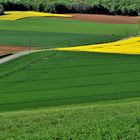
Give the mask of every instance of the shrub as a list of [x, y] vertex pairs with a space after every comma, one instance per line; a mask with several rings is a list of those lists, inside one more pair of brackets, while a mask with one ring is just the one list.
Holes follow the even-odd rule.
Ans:
[[65, 13], [69, 13], [70, 12], [68, 8], [66, 7], [68, 6], [63, 5], [65, 4], [54, 2], [50, 2], [46, 4], [45, 8], [45, 12], [58, 13], [62, 13], [60, 14]]
[[88, 12], [91, 7], [88, 3], [84, 2], [80, 2], [78, 3], [74, 3], [70, 6], [71, 12], [78, 13], [87, 13], [87, 10]]
[[0, 4], [0, 15], [3, 15], [4, 13], [4, 9], [3, 5]]
[[19, 11], [23, 11], [28, 10], [25, 5], [21, 2], [13, 3], [8, 1], [8, 2], [3, 3], [4, 7], [6, 11], [16, 11], [14, 10]]
[[87, 13], [96, 14], [106, 14], [111, 15], [112, 14], [111, 11], [110, 13], [108, 9], [101, 5], [95, 5], [91, 7]]

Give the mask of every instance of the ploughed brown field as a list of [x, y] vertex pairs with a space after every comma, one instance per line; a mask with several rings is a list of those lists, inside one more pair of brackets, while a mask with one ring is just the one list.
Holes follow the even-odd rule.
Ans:
[[84, 21], [98, 22], [105, 23], [121, 24], [137, 24], [139, 20], [139, 17], [135, 16], [120, 16], [104, 15], [88, 14], [70, 14], [74, 16], [72, 18], [68, 18], [70, 19]]
[[15, 53], [28, 50], [31, 48], [27, 47], [15, 46], [14, 46], [0, 46], [0, 56], [5, 55], [11, 53]]

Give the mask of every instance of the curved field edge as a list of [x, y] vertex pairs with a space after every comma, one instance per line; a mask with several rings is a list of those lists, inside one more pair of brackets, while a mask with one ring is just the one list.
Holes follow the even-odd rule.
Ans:
[[97, 139], [139, 139], [140, 135], [139, 128], [140, 130], [140, 98], [136, 98], [138, 99], [122, 100], [117, 102], [113, 102], [109, 103], [104, 101], [104, 104], [82, 104], [76, 105], [51, 108], [44, 108], [35, 110], [23, 111], [18, 111], [6, 112], [0, 113], [0, 138], [3, 139], [16, 139], [14, 140], [23, 139], [46, 139], [50, 140], [59, 139], [63, 140], [70, 139], [79, 139], [83, 140]]
[[66, 51], [78, 51], [93, 52], [104, 53], [108, 53], [125, 54], [138, 54], [136, 55], [140, 54], [140, 36], [135, 36], [137, 37], [133, 37], [125, 39], [122, 40], [109, 43], [96, 44], [90, 45], [69, 47], [63, 48], [57, 48], [53, 50]]

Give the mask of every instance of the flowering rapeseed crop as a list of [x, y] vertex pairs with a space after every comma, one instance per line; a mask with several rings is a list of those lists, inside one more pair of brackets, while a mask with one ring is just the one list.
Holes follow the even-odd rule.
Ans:
[[16, 20], [29, 17], [72, 17], [72, 16], [64, 14], [57, 14], [45, 13], [41, 12], [27, 11], [9, 11], [4, 13], [6, 14], [2, 16], [0, 16], [0, 20]]
[[73, 51], [81, 51], [94, 52], [109, 53], [127, 54], [140, 54], [140, 36], [136, 37], [135, 37], [127, 39], [114, 42], [110, 43], [99, 44], [93, 45], [80, 46], [65, 48], [59, 48], [55, 50]]

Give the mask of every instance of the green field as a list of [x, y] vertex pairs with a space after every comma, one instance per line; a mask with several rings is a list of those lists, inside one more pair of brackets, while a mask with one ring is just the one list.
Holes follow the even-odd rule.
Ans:
[[[101, 53], [75, 52], [52, 51], [47, 50], [41, 52], [33, 53], [8, 62], [0, 65], [0, 139], [5, 140], [9, 139], [12, 140], [27, 140], [41, 139], [54, 140], [93, 140], [93, 138], [99, 140], [103, 139], [106, 140], [118, 139], [127, 140], [135, 140], [140, 139], [140, 85], [139, 87], [140, 79], [140, 55], [134, 55], [107, 54]], [[45, 48], [52, 48], [68, 46], [80, 45], [98, 43], [114, 41], [134, 35], [138, 34], [138, 25], [104, 24], [98, 23], [74, 21], [62, 19], [48, 18], [30, 18], [26, 19], [13, 21], [0, 21], [0, 45], [31, 46]]]
[[139, 63], [140, 59], [139, 55], [126, 55], [104, 54], [80, 52], [64, 52], [47, 51], [40, 53], [36, 53], [13, 61], [8, 63], [4, 66], [0, 68], [1, 77], [0, 82], [1, 87], [0, 90], [0, 110], [12, 110], [30, 108], [34, 108], [49, 106], [56, 106], [60, 105], [80, 103], [87, 102], [95, 102], [99, 101], [112, 100], [135, 97], [139, 97], [140, 88], [139, 83], [140, 76], [139, 75], [140, 71], [140, 67]]
[[126, 37], [133, 35], [136, 35], [138, 32], [138, 25], [133, 25], [123, 24], [125, 25], [117, 24], [106, 24], [102, 23], [84, 22], [79, 21], [69, 20], [50, 18], [44, 18], [40, 17], [42, 18], [31, 18], [14, 21], [0, 21], [0, 32], [1, 30], [0, 39], [0, 44], [6, 45], [25, 46], [30, 46], [50, 48], [56, 47], [71, 46], [89, 44], [97, 43], [106, 42], [117, 40]]
[[0, 113], [0, 139], [5, 140], [9, 139], [20, 140], [18, 139], [27, 140], [41, 139], [54, 140], [94, 140], [112, 140], [112, 139], [116, 140], [120, 139], [121, 140], [140, 140], [140, 100], [139, 98], [136, 100], [125, 100], [114, 102], [109, 103], [101, 102], [95, 105], [93, 104], [85, 104], [73, 106], [66, 106], [58, 108], [54, 108], [25, 111], [20, 111]]

